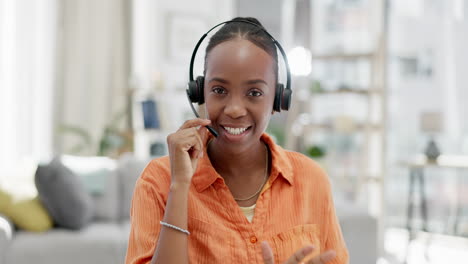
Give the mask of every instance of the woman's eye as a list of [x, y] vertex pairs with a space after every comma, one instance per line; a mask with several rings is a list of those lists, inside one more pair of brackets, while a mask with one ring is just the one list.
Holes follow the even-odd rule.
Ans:
[[261, 96], [263, 94], [261, 92], [253, 90], [254, 91], [250, 91], [248, 95], [250, 96], [257, 97]]
[[213, 93], [218, 94], [225, 94], [226, 92], [223, 88], [219, 87], [214, 87], [212, 90]]

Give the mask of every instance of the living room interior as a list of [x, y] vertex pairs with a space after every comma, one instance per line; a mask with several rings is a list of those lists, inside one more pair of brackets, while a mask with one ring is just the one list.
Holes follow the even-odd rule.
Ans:
[[[185, 121], [194, 117], [186, 96], [190, 59], [196, 43], [205, 32], [218, 23], [240, 16], [257, 18], [285, 49], [291, 71], [293, 96], [291, 109], [274, 115], [266, 132], [285, 148], [305, 154], [320, 164], [328, 174], [338, 217], [349, 252], [351, 264], [425, 264], [466, 263], [468, 258], [468, 121], [468, 106], [468, 73], [468, 0], [206, 0], [200, 1], [170, 0], [48, 0], [34, 1], [0, 0], [0, 194], [0, 264], [43, 263], [124, 263], [130, 227], [129, 214], [133, 188], [141, 172], [150, 160], [168, 154], [165, 138]], [[203, 75], [204, 42], [195, 59], [194, 75]], [[280, 63], [280, 81], [284, 82], [285, 65]], [[205, 111], [202, 104], [198, 109], [203, 117]]]

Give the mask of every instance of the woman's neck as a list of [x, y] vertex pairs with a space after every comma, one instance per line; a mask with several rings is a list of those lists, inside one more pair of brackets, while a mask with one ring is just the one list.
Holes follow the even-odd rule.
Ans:
[[263, 141], [259, 140], [257, 144], [248, 147], [244, 149], [234, 148], [225, 148], [217, 145], [215, 140], [208, 143], [208, 153], [211, 163], [218, 173], [226, 179], [229, 178], [236, 178], [240, 180], [245, 179], [249, 179], [253, 177], [258, 177], [257, 173], [251, 173], [253, 172], [265, 170], [265, 164], [269, 162], [264, 159], [268, 158], [267, 151], [268, 151]]

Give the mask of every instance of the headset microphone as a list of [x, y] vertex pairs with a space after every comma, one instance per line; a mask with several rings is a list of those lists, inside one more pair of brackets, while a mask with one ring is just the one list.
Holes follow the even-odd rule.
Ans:
[[[187, 96], [189, 100], [191, 108], [193, 112], [197, 118], [200, 118], [199, 114], [197, 112], [193, 106], [193, 105], [190, 100], [190, 96], [187, 90]], [[208, 126], [204, 126], [210, 131], [210, 133], [214, 135], [212, 136], [218, 137], [218, 134], [216, 130], [212, 127], [207, 125]]]

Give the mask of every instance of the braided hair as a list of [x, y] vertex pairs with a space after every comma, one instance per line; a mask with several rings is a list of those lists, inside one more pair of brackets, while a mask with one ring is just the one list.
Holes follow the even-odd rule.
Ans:
[[260, 22], [256, 18], [250, 17], [236, 17], [230, 21], [240, 21], [245, 20], [257, 24], [258, 26], [243, 22], [233, 23], [228, 23], [221, 27], [210, 39], [205, 52], [205, 72], [206, 70], [206, 63], [209, 52], [215, 47], [220, 44], [227, 41], [235, 39], [243, 39], [248, 40], [265, 51], [270, 55], [271, 55], [275, 63], [274, 64], [275, 81], [278, 82], [278, 59], [276, 47], [271, 38], [265, 33], [264, 28]]

